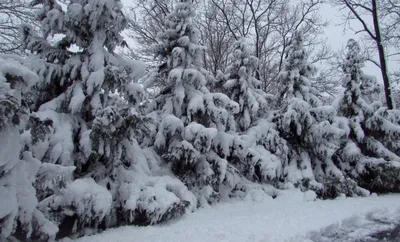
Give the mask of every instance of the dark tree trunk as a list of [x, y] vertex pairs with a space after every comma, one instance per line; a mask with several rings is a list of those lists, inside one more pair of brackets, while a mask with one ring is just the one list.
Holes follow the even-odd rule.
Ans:
[[373, 21], [374, 23], [375, 35], [376, 39], [375, 39], [377, 46], [379, 55], [381, 72], [384, 84], [385, 94], [386, 101], [388, 109], [392, 109], [394, 108], [392, 96], [392, 92], [390, 82], [389, 76], [388, 75], [386, 58], [385, 54], [385, 50], [382, 44], [382, 38], [380, 30], [378, 15], [377, 2], [376, 0], [372, 0]]

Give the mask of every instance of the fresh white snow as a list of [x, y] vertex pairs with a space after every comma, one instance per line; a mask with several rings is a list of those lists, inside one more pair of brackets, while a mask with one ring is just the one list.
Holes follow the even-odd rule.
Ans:
[[258, 202], [248, 201], [221, 203], [215, 206], [199, 210], [180, 219], [166, 224], [145, 227], [127, 226], [108, 230], [103, 233], [78, 239], [74, 242], [130, 242], [134, 241], [147, 242], [205, 242], [209, 241], [250, 242], [256, 241], [271, 242], [280, 242], [309, 241], [311, 232], [326, 230], [327, 227], [334, 225], [338, 228], [342, 221], [348, 221], [356, 216], [365, 216], [371, 212], [384, 209], [385, 214], [392, 214], [400, 209], [400, 195], [376, 196], [371, 196], [364, 198], [340, 198], [335, 200], [313, 201], [313, 194], [292, 190], [282, 192], [277, 198]]

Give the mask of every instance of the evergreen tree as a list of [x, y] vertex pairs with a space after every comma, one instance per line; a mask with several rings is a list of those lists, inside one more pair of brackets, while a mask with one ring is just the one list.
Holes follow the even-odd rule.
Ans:
[[244, 39], [242, 39], [234, 43], [232, 52], [229, 56], [229, 62], [221, 81], [223, 81], [223, 92], [228, 95], [231, 99], [239, 104], [239, 113], [235, 114], [235, 118], [237, 125], [237, 129], [240, 133], [246, 130], [260, 117], [262, 113], [266, 112], [267, 106], [267, 94], [261, 90], [261, 81], [257, 80], [255, 77], [258, 67], [258, 59], [251, 55], [251, 51], [248, 45]]
[[44, 240], [54, 238], [58, 230], [56, 226], [44, 218], [43, 214], [37, 208], [38, 202], [35, 189], [32, 185], [41, 167], [40, 161], [32, 157], [32, 153], [22, 149], [20, 133], [24, 128], [29, 118], [29, 110], [24, 99], [24, 95], [29, 92], [30, 87], [34, 85], [38, 80], [38, 76], [20, 63], [14, 58], [10, 56], [0, 56], [0, 163], [0, 240], [4, 241], [11, 235], [19, 239], [24, 241], [30, 238]]
[[[146, 140], [152, 130], [152, 119], [142, 116], [140, 106], [144, 93], [143, 88], [135, 82], [146, 70], [141, 62], [128, 61], [114, 53], [115, 47], [125, 45], [120, 33], [127, 25], [127, 21], [122, 12], [121, 2], [117, 0], [75, 0], [69, 2], [65, 12], [55, 0], [37, 0], [32, 3], [41, 6], [40, 18], [44, 36], [39, 36], [28, 26], [22, 26], [23, 46], [37, 55], [31, 57], [37, 64], [26, 63], [42, 77], [32, 95], [30, 105], [35, 112], [32, 124], [26, 135], [28, 149], [33, 151], [34, 155], [44, 163], [61, 165], [65, 168], [56, 176], [59, 186], [42, 187], [39, 208], [61, 228], [57, 238], [72, 234], [82, 234], [85, 228], [97, 229], [131, 223], [144, 225], [151, 224], [170, 218], [173, 212], [183, 213], [188, 203], [194, 200], [193, 196], [181, 182], [168, 176], [158, 165], [157, 156], [150, 150], [140, 145], [150, 143]], [[50, 44], [48, 36], [62, 34], [62, 39]], [[50, 166], [46, 166], [48, 170], [43, 170], [41, 177], [52, 174]], [[70, 211], [64, 213], [60, 208]], [[74, 47], [77, 51], [72, 51], [70, 47]], [[74, 176], [69, 175], [73, 169]]]
[[273, 121], [274, 111], [269, 111], [265, 117], [260, 119], [254, 123], [254, 125], [244, 133], [244, 138], [250, 150], [250, 159], [247, 159], [247, 165], [243, 171], [243, 172], [250, 180], [265, 183], [271, 184], [275, 186], [280, 186], [284, 180], [284, 176], [285, 176], [283, 168], [287, 163], [291, 153], [291, 151], [285, 139], [282, 138], [278, 130], [277, 126]]
[[201, 66], [204, 47], [199, 44], [199, 33], [192, 23], [192, 19], [195, 15], [192, 0], [183, 0], [175, 5], [175, 10], [166, 19], [166, 30], [159, 35], [160, 44], [153, 47], [156, 55], [162, 63], [154, 73], [150, 73], [146, 79], [147, 86], [158, 78], [169, 80], [166, 88], [160, 92], [149, 106], [149, 110], [160, 122], [154, 144], [157, 151], [172, 170], [189, 188], [198, 197], [198, 207], [217, 201], [220, 197], [233, 195], [244, 196], [252, 189], [250, 183], [242, 176], [237, 168], [240, 164], [235, 163], [244, 163], [248, 153], [244, 143], [236, 133], [234, 116], [239, 110], [238, 104], [222, 93], [212, 93], [207, 87], [209, 79]]
[[[322, 183], [328, 179], [336, 180], [340, 183], [347, 183], [347, 179], [341, 170], [334, 162], [335, 154], [339, 147], [341, 140], [346, 137], [345, 120], [337, 117], [335, 109], [330, 106], [322, 106], [321, 101], [317, 97], [317, 91], [310, 85], [310, 80], [314, 75], [316, 70], [314, 66], [309, 63], [307, 59], [307, 54], [303, 45], [303, 37], [301, 31], [295, 33], [292, 38], [290, 46], [287, 51], [283, 69], [279, 75], [280, 89], [277, 99], [277, 103], [280, 108], [280, 113], [275, 120], [277, 123], [280, 134], [286, 141], [291, 151], [288, 159], [288, 163], [284, 165], [284, 174], [286, 182], [291, 182], [298, 185], [317, 190], [319, 192], [325, 191]], [[357, 188], [355, 192], [361, 194], [365, 191]]]
[[271, 105], [267, 102], [273, 100], [273, 96], [266, 94], [261, 88], [261, 82], [255, 78], [258, 67], [258, 59], [251, 55], [251, 50], [244, 38], [234, 43], [232, 48], [232, 52], [229, 56], [229, 61], [224, 73], [220, 72], [217, 75], [219, 90], [230, 97], [231, 99], [239, 104], [239, 112], [234, 115], [237, 130], [241, 136], [243, 151], [239, 153], [245, 154], [245, 156], [240, 156], [241, 162], [235, 162], [236, 168], [250, 180], [265, 183], [271, 183], [276, 184], [282, 174], [282, 163], [281, 159], [285, 159], [286, 147], [268, 116], [269, 116]]
[[340, 166], [353, 177], [358, 180], [359, 184], [371, 191], [378, 192], [398, 191], [399, 177], [399, 170], [397, 167], [400, 160], [399, 154], [399, 121], [400, 113], [396, 110], [388, 110], [381, 105], [379, 98], [381, 89], [377, 83], [375, 78], [365, 75], [362, 70], [364, 63], [358, 43], [352, 39], [348, 41], [347, 47], [348, 51], [343, 68], [345, 75], [345, 90], [343, 96], [338, 98], [335, 103], [339, 113], [348, 119], [349, 138], [340, 152]]
[[377, 81], [375, 76], [368, 75], [363, 73], [360, 77], [360, 89], [362, 98], [368, 103], [371, 104], [375, 102], [379, 102], [383, 99], [382, 93], [383, 87]]

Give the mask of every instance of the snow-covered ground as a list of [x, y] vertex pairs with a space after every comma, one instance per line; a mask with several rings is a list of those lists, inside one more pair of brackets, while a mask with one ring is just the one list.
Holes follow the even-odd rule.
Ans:
[[355, 216], [351, 217], [340, 222], [312, 232], [307, 235], [308, 240], [301, 239], [305, 241], [316, 242], [329, 242], [333, 241], [338, 242], [376, 242], [380, 241], [395, 242], [400, 242], [400, 212], [389, 211], [392, 209], [378, 209], [363, 215]]
[[[390, 221], [395, 222], [394, 214], [400, 214], [400, 195], [372, 196], [365, 198], [343, 198], [325, 201], [309, 201], [311, 197], [298, 191], [287, 191], [273, 200], [257, 202], [251, 201], [246, 201], [226, 203], [221, 203], [215, 206], [199, 210], [175, 221], [160, 225], [145, 227], [128, 226], [109, 230], [97, 235], [80, 238], [75, 242], [131, 242], [135, 241], [146, 242], [206, 242], [210, 241], [249, 242], [269, 241], [274, 242], [286, 241], [290, 242], [313, 241], [334, 241], [334, 236], [340, 233], [344, 236], [353, 236], [347, 234], [352, 233], [359, 237], [389, 228], [385, 226], [370, 226], [370, 231], [366, 225], [372, 221]], [[388, 218], [392, 213], [394, 218]]]

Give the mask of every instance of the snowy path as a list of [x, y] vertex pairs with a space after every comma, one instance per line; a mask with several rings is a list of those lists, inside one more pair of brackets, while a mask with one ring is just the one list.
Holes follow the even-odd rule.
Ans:
[[259, 202], [248, 202], [222, 203], [210, 208], [199, 210], [176, 221], [163, 225], [143, 227], [128, 226], [109, 230], [97, 235], [81, 238], [75, 242], [194, 242], [212, 242], [216, 241], [237, 242], [255, 242], [306, 241], [305, 237], [311, 231], [317, 231], [332, 225], [337, 224], [356, 215], [362, 216], [379, 209], [384, 209], [388, 214], [397, 212], [400, 208], [400, 195], [392, 195], [380, 197], [372, 196], [365, 198], [351, 198], [328, 201], [317, 201], [305, 202], [302, 193], [292, 191], [287, 195], [278, 197], [274, 200]]
[[340, 223], [334, 224], [322, 229], [310, 232], [307, 236], [310, 242], [329, 242], [333, 241], [338, 242], [376, 242], [380, 241], [395, 242], [400, 242], [400, 210], [395, 213], [387, 209], [379, 209], [362, 216], [357, 216], [346, 219]]

